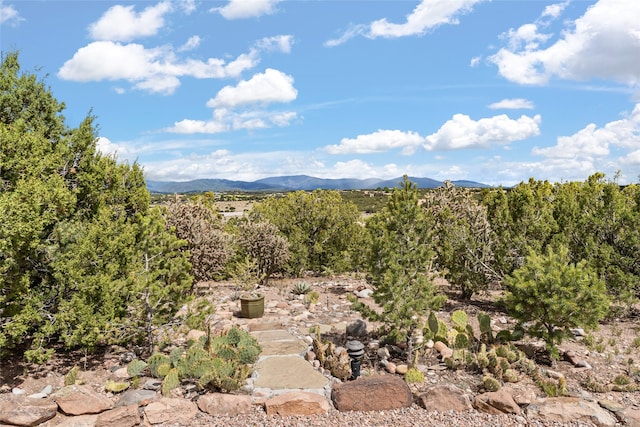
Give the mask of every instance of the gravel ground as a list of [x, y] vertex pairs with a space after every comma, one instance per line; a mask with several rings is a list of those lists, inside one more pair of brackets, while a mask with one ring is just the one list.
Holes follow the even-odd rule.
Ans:
[[[213, 416], [200, 412], [188, 426], [193, 427], [318, 427], [437, 427], [449, 426], [464, 427], [544, 427], [550, 426], [585, 427], [591, 427], [595, 424], [574, 422], [565, 424], [557, 423], [546, 423], [536, 420], [527, 420], [524, 416], [504, 415], [491, 415], [480, 413], [476, 411], [440, 413], [433, 411], [427, 411], [414, 404], [411, 408], [386, 411], [354, 412], [340, 412], [333, 409], [325, 415], [305, 416], [267, 416], [263, 409], [259, 407], [254, 407], [251, 413], [234, 416]], [[184, 427], [178, 424], [160, 424], [153, 427]]]

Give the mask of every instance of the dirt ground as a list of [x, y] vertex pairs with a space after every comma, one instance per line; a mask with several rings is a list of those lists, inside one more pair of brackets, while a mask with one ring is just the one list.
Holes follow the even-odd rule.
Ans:
[[[590, 368], [579, 368], [561, 359], [553, 365], [544, 367], [564, 374], [569, 394], [574, 396], [604, 398], [626, 405], [640, 405], [640, 391], [611, 391], [611, 386], [626, 377], [636, 389], [640, 388], [640, 317], [628, 317], [617, 319], [609, 319], [601, 324], [598, 330], [589, 332], [584, 336], [572, 338], [562, 344], [561, 349], [574, 351], [578, 358], [587, 362]], [[118, 347], [110, 347], [92, 355], [81, 352], [60, 352], [46, 364], [41, 366], [26, 364], [18, 357], [3, 359], [0, 371], [0, 391], [8, 392], [14, 387], [19, 387], [30, 393], [38, 392], [46, 385], [63, 386], [64, 376], [75, 364], [81, 369], [81, 380], [88, 384], [103, 384], [111, 374], [111, 368], [121, 363], [128, 350]], [[317, 324], [349, 323], [361, 318], [361, 314], [351, 309], [346, 296], [368, 287], [362, 277], [350, 276], [336, 277], [310, 277], [302, 279], [273, 280], [270, 285], [261, 289], [266, 295], [266, 301], [279, 301], [284, 306], [293, 306], [304, 298], [291, 293], [295, 284], [302, 281], [309, 283], [312, 290], [319, 294], [318, 302], [313, 310], [313, 320], [301, 320], [298, 326], [302, 329]], [[507, 316], [495, 302], [500, 294], [496, 290], [463, 302], [451, 298], [437, 316], [446, 323], [450, 321], [450, 315], [454, 310], [463, 309], [473, 320], [480, 310], [491, 316], [495, 330], [513, 328], [515, 321]], [[481, 374], [463, 370], [440, 370], [427, 377], [427, 381], [423, 384], [412, 386], [418, 392], [436, 382], [449, 382], [463, 387], [475, 393], [481, 389]], [[198, 290], [201, 297], [221, 301], [230, 301], [233, 293], [237, 291], [231, 283], [199, 283]], [[435, 351], [427, 350], [418, 363], [424, 366], [437, 366], [440, 362]], [[375, 352], [371, 352], [363, 363], [363, 369], [381, 369], [377, 363]], [[525, 377], [515, 386], [536, 389], [529, 378]], [[346, 338], [339, 333], [324, 338], [341, 341]], [[397, 363], [403, 363], [402, 353], [391, 353]], [[375, 339], [375, 324], [368, 323], [371, 339]], [[441, 282], [442, 292], [449, 292], [446, 282]], [[270, 321], [269, 314], [265, 314], [265, 322]], [[298, 312], [292, 311], [289, 316], [294, 317]], [[373, 304], [371, 298], [363, 301]]]

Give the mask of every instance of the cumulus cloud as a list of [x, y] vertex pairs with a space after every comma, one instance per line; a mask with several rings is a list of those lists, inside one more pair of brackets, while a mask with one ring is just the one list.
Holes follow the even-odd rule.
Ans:
[[239, 82], [236, 86], [226, 86], [219, 91], [216, 96], [207, 102], [207, 106], [215, 108], [235, 107], [246, 104], [253, 104], [257, 103], [264, 104], [289, 102], [295, 100], [297, 96], [297, 91], [293, 85], [293, 77], [274, 69], [269, 68], [263, 73], [255, 74], [251, 79]]
[[16, 26], [25, 19], [20, 16], [18, 11], [11, 5], [0, 4], [0, 24]]
[[590, 161], [603, 158], [609, 155], [611, 146], [615, 146], [624, 150], [634, 150], [627, 153], [632, 161], [636, 156], [635, 151], [640, 145], [640, 104], [637, 104], [631, 114], [622, 119], [607, 123], [601, 128], [592, 123], [570, 136], [562, 136], [558, 138], [555, 146], [533, 149], [532, 154], [557, 159], [580, 159]]
[[[526, 24], [515, 30], [511, 29], [504, 36], [508, 45], [500, 49], [489, 59], [498, 66], [499, 73], [505, 78], [516, 83], [538, 85], [545, 84], [553, 77], [570, 80], [583, 80], [597, 78], [611, 80], [636, 87], [640, 85], [640, 61], [637, 60], [640, 43], [640, 2], [627, 2], [616, 0], [600, 0], [585, 11], [584, 15], [572, 22], [567, 22], [565, 29], [555, 41], [547, 47], [541, 46], [551, 40], [551, 35], [541, 33], [538, 23]], [[547, 7], [543, 13], [548, 17], [557, 17], [562, 8], [551, 9]]]
[[471, 11], [474, 5], [483, 0], [423, 0], [416, 8], [406, 16], [406, 21], [399, 24], [390, 22], [385, 18], [374, 21], [367, 25], [353, 25], [345, 31], [337, 38], [325, 42], [325, 46], [335, 46], [341, 44], [358, 35], [373, 39], [380, 37], [389, 38], [395, 38], [418, 35], [423, 35], [429, 31], [441, 25], [455, 25], [459, 23], [458, 16]]
[[540, 131], [539, 126], [541, 119], [539, 115], [532, 117], [523, 115], [519, 118], [514, 120], [505, 115], [501, 115], [475, 120], [464, 114], [456, 114], [444, 124], [438, 131], [426, 137], [425, 149], [429, 151], [438, 150], [451, 150], [471, 148], [486, 148], [494, 144], [507, 144], [514, 141], [521, 140], [538, 135]]
[[276, 12], [277, 6], [282, 0], [254, 0], [250, 1], [242, 0], [229, 0], [226, 6], [210, 9], [210, 11], [220, 13], [224, 18], [229, 20], [251, 18], [272, 14]]
[[108, 9], [101, 17], [98, 21], [89, 26], [89, 32], [91, 37], [96, 40], [106, 40], [127, 42], [139, 37], [146, 37], [154, 35], [164, 26], [164, 15], [172, 11], [171, 3], [167, 1], [163, 1], [156, 5], [147, 7], [143, 11], [136, 13], [133, 6], [129, 6], [115, 5]]
[[514, 99], [504, 99], [500, 101], [493, 103], [488, 106], [491, 109], [534, 109], [534, 104], [532, 101], [521, 98], [516, 98]]
[[275, 51], [285, 53], [290, 53], [293, 43], [293, 36], [289, 35], [277, 35], [279, 36], [266, 37], [260, 40], [256, 43], [256, 47], [262, 50], [267, 51]]
[[343, 138], [339, 145], [330, 145], [324, 148], [330, 154], [349, 154], [353, 153], [364, 154], [381, 152], [385, 152], [394, 149], [401, 149], [403, 154], [408, 155], [413, 153], [417, 147], [419, 147], [424, 143], [425, 139], [416, 132], [406, 132], [398, 130], [379, 130], [376, 132], [365, 135], [358, 135], [355, 139]]
[[211, 120], [201, 120], [185, 119], [177, 122], [171, 127], [164, 129], [167, 132], [183, 134], [191, 134], [198, 133], [213, 134], [243, 129], [258, 129], [274, 127], [284, 127], [288, 126], [298, 117], [297, 113], [289, 111], [282, 112], [274, 111], [268, 111], [261, 109], [250, 109], [246, 111], [236, 111], [223, 108], [214, 109]]
[[79, 49], [72, 58], [66, 61], [58, 72], [58, 77], [64, 80], [84, 82], [92, 81], [117, 80], [125, 80], [133, 83], [135, 88], [157, 93], [172, 94], [180, 84], [179, 77], [188, 76], [196, 78], [218, 78], [237, 77], [244, 71], [254, 67], [258, 61], [258, 52], [254, 50], [247, 54], [243, 54], [234, 60], [227, 63], [223, 59], [210, 58], [205, 61], [190, 59], [182, 60], [176, 57], [172, 50], [166, 47], [146, 48], [142, 45], [133, 43], [125, 44], [109, 41], [97, 41]]

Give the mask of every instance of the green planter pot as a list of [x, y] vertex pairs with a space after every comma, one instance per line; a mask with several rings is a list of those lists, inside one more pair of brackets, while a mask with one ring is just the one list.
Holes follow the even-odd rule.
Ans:
[[259, 318], [263, 316], [264, 312], [264, 294], [258, 294], [254, 296], [243, 296], [240, 298], [241, 302], [241, 316], [244, 318]]

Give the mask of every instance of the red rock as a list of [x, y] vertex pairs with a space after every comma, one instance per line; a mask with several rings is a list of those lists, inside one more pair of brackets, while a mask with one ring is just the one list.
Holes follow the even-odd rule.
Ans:
[[3, 396], [0, 400], [0, 424], [5, 424], [24, 426], [35, 426], [55, 417], [58, 408], [55, 403], [47, 399], [32, 399], [22, 396], [7, 395], [7, 397]]
[[406, 382], [400, 376], [384, 375], [377, 375], [368, 377], [361, 377], [353, 381], [341, 383], [334, 385], [332, 392], [332, 399], [336, 408], [340, 411], [374, 411], [395, 409], [412, 406], [413, 401], [412, 394]]
[[162, 423], [184, 425], [189, 425], [198, 412], [198, 408], [196, 404], [188, 400], [176, 398], [164, 398], [151, 403], [144, 408], [144, 416], [146, 421], [151, 424], [158, 424]]
[[295, 416], [299, 415], [303, 416], [324, 414], [328, 412], [331, 407], [325, 397], [316, 393], [297, 391], [282, 394], [269, 399], [265, 403], [265, 408], [267, 415]]
[[521, 409], [515, 401], [510, 393], [503, 389], [494, 392], [488, 392], [479, 395], [474, 398], [473, 407], [482, 412], [495, 415], [505, 414], [504, 413], [521, 415]]
[[428, 410], [434, 410], [440, 412], [455, 411], [459, 412], [473, 409], [471, 403], [469, 396], [462, 389], [450, 384], [442, 384], [430, 388], [419, 396], [418, 401], [419, 405]]
[[95, 423], [95, 427], [132, 427], [138, 425], [141, 420], [140, 414], [138, 409], [138, 405], [129, 405], [106, 411], [98, 415], [97, 419]]
[[222, 393], [213, 393], [200, 396], [197, 402], [197, 405], [200, 410], [211, 415], [235, 415], [249, 412], [251, 409], [251, 397], [247, 395], [234, 395]]
[[70, 415], [96, 414], [104, 411], [113, 408], [113, 402], [105, 396], [96, 392], [89, 387], [76, 385], [71, 385], [63, 388], [50, 396], [65, 414]]

